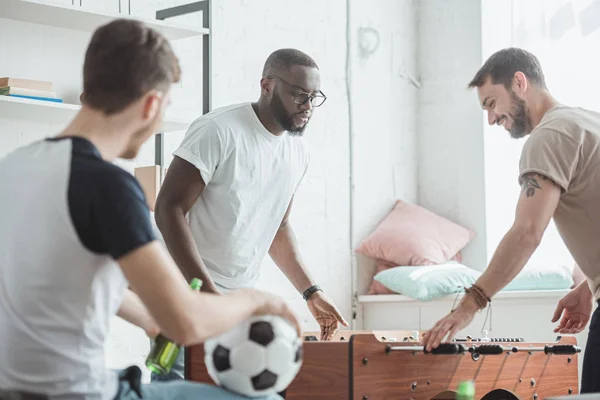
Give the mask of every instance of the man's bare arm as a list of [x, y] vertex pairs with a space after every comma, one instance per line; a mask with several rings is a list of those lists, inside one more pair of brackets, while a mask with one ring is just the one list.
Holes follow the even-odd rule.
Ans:
[[250, 289], [241, 289], [224, 296], [207, 293], [199, 293], [192, 290], [165, 249], [157, 242], [152, 242], [131, 252], [117, 260], [131, 286], [132, 291], [136, 293], [160, 329], [161, 333], [178, 343], [187, 346], [204, 342], [208, 338], [226, 331], [253, 315], [276, 314], [288, 319], [296, 328], [300, 335], [299, 322], [283, 300], [270, 294]]
[[292, 198], [279, 228], [269, 249], [269, 253], [275, 263], [278, 267], [286, 276], [298, 291], [301, 293], [313, 285], [314, 282], [309, 275], [301, 259], [297, 244], [295, 235], [289, 221], [289, 216], [293, 202]]
[[158, 324], [154, 320], [140, 299], [135, 293], [128, 289], [125, 294], [121, 305], [117, 313], [118, 316], [131, 323], [143, 329], [149, 337], [155, 337], [159, 332]]
[[[512, 226], [500, 243], [488, 267], [476, 283], [488, 297], [492, 297], [515, 278], [524, 267], [538, 246], [559, 202], [562, 189], [543, 175], [532, 173], [524, 176], [522, 182], [522, 189], [516, 210], [515, 220]], [[465, 299], [472, 298], [466, 295]]]
[[186, 220], [187, 213], [203, 191], [205, 184], [197, 168], [183, 159], [175, 156], [169, 167], [165, 178], [158, 195], [155, 208], [155, 217], [157, 225], [162, 234], [168, 250], [188, 281], [196, 277], [203, 280], [202, 291], [217, 293], [218, 291], [209, 275], [206, 267], [199, 253], [193, 236]]

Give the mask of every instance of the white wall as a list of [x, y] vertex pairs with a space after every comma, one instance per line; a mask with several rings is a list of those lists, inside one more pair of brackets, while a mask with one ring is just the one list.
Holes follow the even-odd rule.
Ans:
[[[291, 217], [302, 254], [311, 273], [336, 303], [346, 318], [351, 321], [351, 303], [352, 249], [378, 222], [398, 198], [413, 202], [417, 201], [416, 148], [416, 88], [412, 82], [416, 73], [416, 34], [415, 3], [411, 1], [379, 0], [368, 4], [352, 0], [350, 9], [351, 21], [347, 27], [347, 4], [345, 0], [308, 0], [290, 12], [289, 3], [279, 1], [213, 0], [213, 108], [235, 102], [256, 100], [259, 94], [259, 81], [264, 61], [273, 50], [283, 47], [296, 47], [314, 57], [321, 69], [323, 91], [330, 97], [323, 107], [317, 110], [305, 135], [313, 156], [306, 183], [300, 188]], [[68, 102], [77, 104], [81, 86], [81, 70], [84, 52], [89, 38], [88, 34], [4, 20], [0, 20], [0, 52], [5, 56], [0, 61], [0, 75], [53, 80], [56, 91]], [[201, 112], [201, 38], [190, 38], [173, 43], [183, 67], [183, 81], [175, 89], [169, 114], [193, 118]], [[112, 367], [123, 367], [132, 363], [142, 364], [149, 348], [148, 341], [141, 330], [114, 318], [109, 341], [108, 364]], [[57, 133], [62, 126], [44, 126], [35, 122], [1, 120], [0, 157], [19, 146]], [[283, 295], [299, 314], [306, 329], [318, 328], [301, 297], [269, 260], [265, 260], [264, 271], [259, 287]], [[153, 18], [157, 9], [188, 3], [181, 0], [131, 0], [132, 15]], [[154, 147], [152, 139], [145, 145], [137, 160], [117, 162], [132, 173], [133, 167], [154, 164]], [[84, 6], [99, 11], [118, 12], [118, 0], [83, 0]], [[166, 162], [181, 139], [183, 132], [166, 135]], [[370, 43], [367, 28], [375, 29], [380, 43], [371, 55], [364, 52]], [[200, 14], [178, 18], [187, 22], [200, 23]], [[368, 271], [370, 260], [359, 260], [358, 267]], [[346, 61], [347, 51], [347, 34], [350, 34], [350, 59]], [[130, 5], [122, 0], [122, 12], [127, 13]], [[351, 71], [351, 79], [346, 81], [348, 66]], [[351, 183], [354, 196], [351, 211]], [[349, 109], [348, 92], [353, 100]], [[70, 0], [55, 0], [70, 5]]]
[[[256, 2], [230, 0], [213, 2], [213, 108], [232, 103], [257, 100], [260, 94], [259, 83], [264, 63], [271, 52], [279, 48], [292, 47], [305, 52], [315, 59], [321, 70], [322, 83], [321, 89], [329, 97], [322, 107], [316, 109], [304, 136], [311, 152], [311, 162], [306, 180], [295, 197], [291, 220], [303, 258], [310, 273], [336, 303], [348, 319], [350, 314], [349, 193], [348, 170], [349, 161], [348, 144], [348, 116], [346, 107], [345, 70], [345, 0], [328, 1], [310, 0], [290, 12], [289, 4], [275, 0]], [[259, 287], [282, 295], [295, 307], [307, 329], [319, 329], [300, 295], [268, 257], [264, 262]]]
[[[352, 187], [352, 246], [353, 250], [373, 230], [392, 208], [397, 198], [417, 204], [417, 91], [417, 22], [415, 1], [378, 0], [374, 1], [352, 1], [350, 9], [350, 90], [352, 165], [351, 173]], [[375, 267], [374, 260], [361, 256], [356, 256], [357, 285], [355, 289], [359, 295], [366, 293]]]
[[[373, 261], [362, 257], [353, 258], [353, 249], [378, 224], [398, 198], [421, 205], [477, 232], [477, 237], [463, 252], [466, 265], [483, 270], [514, 211], [513, 197], [517, 195], [515, 159], [521, 146], [502, 132], [484, 129], [484, 116], [474, 92], [465, 87], [486, 56], [506, 43], [506, 35], [512, 36], [512, 26], [504, 21], [512, 15], [511, 3], [499, 1], [482, 4], [479, 0], [421, 1], [374, 0], [370, 2], [337, 0], [307, 0], [291, 12], [289, 4], [280, 0], [213, 0], [213, 107], [258, 99], [261, 68], [270, 51], [283, 47], [296, 47], [314, 57], [321, 69], [323, 91], [330, 97], [321, 109], [317, 109], [305, 136], [313, 156], [306, 183], [300, 188], [291, 218], [307, 267], [350, 321], [352, 314], [351, 292], [365, 293], [374, 266]], [[0, 70], [0, 75], [53, 80], [57, 92], [68, 102], [76, 103], [81, 89], [81, 68], [88, 34], [0, 19]], [[201, 38], [190, 38], [173, 43], [183, 67], [183, 80], [175, 89], [170, 114], [192, 118], [201, 113]], [[547, 70], [550, 85], [564, 100], [594, 106], [593, 90], [587, 95], [576, 89], [590, 84], [586, 80], [575, 86], [559, 79], [571, 65], [548, 68], [556, 59], [549, 46], [559, 44], [564, 51], [580, 42], [590, 47], [598, 37], [598, 30], [582, 39], [570, 30], [558, 40], [539, 39], [522, 43], [536, 47]], [[120, 368], [134, 362], [142, 365], [149, 345], [142, 331], [115, 318], [109, 341], [108, 365]], [[19, 146], [56, 133], [61, 126], [45, 126], [32, 121], [1, 121], [0, 157]], [[317, 329], [300, 296], [267, 258], [259, 287], [283, 295], [300, 315], [306, 329]], [[154, 19], [156, 9], [185, 4], [186, 0], [121, 0], [122, 12]], [[600, 61], [582, 51], [569, 57], [578, 61], [577, 68], [587, 68], [581, 79], [592, 79]], [[135, 161], [117, 163], [132, 172], [134, 166], [154, 164], [154, 144], [150, 140]], [[118, 0], [83, 0], [84, 6], [100, 11], [118, 12]], [[166, 135], [166, 163], [183, 136], [183, 132]], [[200, 24], [200, 14], [178, 17], [179, 21]], [[352, 263], [355, 263], [359, 286], [352, 288]], [[71, 0], [55, 0], [69, 5]], [[493, 18], [503, 12], [506, 18]]]
[[483, 130], [481, 110], [474, 94], [465, 88], [481, 63], [481, 0], [428, 1], [419, 1], [418, 16], [418, 56], [420, 80], [418, 119], [419, 156], [418, 171], [419, 185], [418, 192], [420, 205], [476, 232], [476, 237], [463, 251], [464, 264], [482, 271], [486, 266], [486, 240], [483, 143]]
[[[313, 56], [321, 68], [322, 88], [329, 98], [321, 109], [317, 109], [305, 136], [313, 154], [307, 181], [299, 191], [292, 216], [292, 222], [297, 234], [300, 248], [310, 272], [340, 308], [346, 319], [351, 320], [351, 251], [385, 215], [398, 197], [416, 203], [416, 89], [404, 75], [416, 75], [415, 7], [412, 1], [379, 0], [371, 3], [351, 1], [349, 10], [346, 1], [310, 1], [293, 13], [278, 0], [258, 2], [239, 1], [216, 2], [213, 17], [213, 107], [233, 102], [255, 100], [259, 94], [259, 79], [264, 61], [271, 51], [283, 47], [295, 47]], [[317, 329], [317, 324], [292, 286], [268, 258], [263, 265], [263, 275], [258, 287], [277, 292], [293, 304], [307, 329]], [[371, 260], [360, 258], [356, 269], [368, 275], [372, 267]], [[228, 51], [248, 37], [256, 38], [237, 52]], [[347, 34], [350, 34], [350, 59], [346, 60]], [[233, 74], [230, 65], [244, 66]], [[365, 52], [372, 44], [374, 48], [371, 54]], [[350, 180], [352, 184], [352, 199], [350, 195]], [[347, 27], [347, 13], [351, 23]], [[351, 73], [347, 80], [347, 67]]]

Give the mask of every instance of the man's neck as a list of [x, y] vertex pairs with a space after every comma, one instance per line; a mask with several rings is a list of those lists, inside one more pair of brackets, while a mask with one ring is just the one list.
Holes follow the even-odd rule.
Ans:
[[285, 133], [285, 129], [276, 121], [272, 114], [271, 108], [266, 99], [261, 97], [258, 102], [251, 104], [258, 118], [262, 124], [268, 131], [274, 135], [279, 136]]
[[536, 94], [536, 100], [534, 101], [532, 106], [529, 110], [532, 128], [535, 128], [541, 121], [546, 113], [553, 108], [561, 104], [551, 96], [549, 92], [545, 91], [541, 91]]
[[126, 134], [127, 126], [117, 117], [107, 117], [96, 111], [83, 107], [81, 110], [71, 122], [57, 137], [71, 136], [84, 138], [90, 141], [98, 150], [105, 161], [112, 161], [118, 157], [123, 152], [126, 147], [129, 135]]

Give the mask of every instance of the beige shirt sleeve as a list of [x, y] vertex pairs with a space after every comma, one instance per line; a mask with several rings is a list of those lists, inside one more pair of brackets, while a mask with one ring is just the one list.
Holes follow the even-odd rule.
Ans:
[[543, 128], [532, 133], [525, 144], [522, 151], [519, 168], [519, 183], [521, 186], [523, 176], [531, 172], [546, 176], [562, 188], [563, 193], [568, 191], [570, 183], [574, 176], [579, 157], [579, 152], [580, 148], [579, 143], [570, 136], [558, 130], [550, 128]]

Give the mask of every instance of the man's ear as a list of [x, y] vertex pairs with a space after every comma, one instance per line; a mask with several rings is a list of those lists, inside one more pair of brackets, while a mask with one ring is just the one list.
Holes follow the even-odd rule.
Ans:
[[151, 120], [155, 118], [157, 114], [160, 110], [161, 104], [164, 96], [162, 92], [154, 91], [150, 91], [145, 97], [143, 108], [143, 118], [146, 120]]
[[517, 71], [514, 76], [513, 83], [513, 90], [521, 94], [523, 94], [527, 91], [528, 87], [528, 81], [526, 76], [522, 72], [518, 71]]
[[272, 80], [268, 78], [264, 77], [262, 77], [260, 82], [261, 90], [261, 94], [264, 96], [269, 97], [271, 94], [274, 86]]

